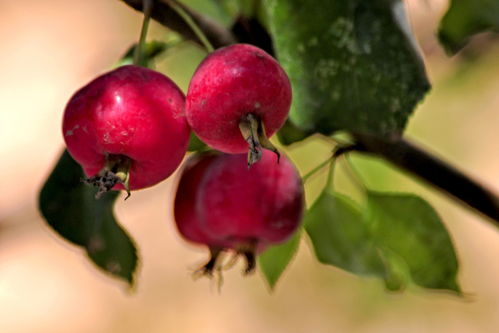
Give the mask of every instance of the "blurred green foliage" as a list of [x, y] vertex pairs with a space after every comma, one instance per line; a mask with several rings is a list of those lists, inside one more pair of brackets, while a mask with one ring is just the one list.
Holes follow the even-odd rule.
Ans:
[[499, 32], [499, 1], [495, 0], [453, 0], [449, 8], [441, 22], [438, 35], [441, 43], [449, 54], [455, 54], [464, 47], [472, 35], [489, 30]]

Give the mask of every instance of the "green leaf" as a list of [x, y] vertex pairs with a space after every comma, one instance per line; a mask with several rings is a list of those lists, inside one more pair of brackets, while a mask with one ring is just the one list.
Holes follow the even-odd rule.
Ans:
[[278, 132], [277, 135], [279, 139], [280, 142], [285, 145], [289, 145], [303, 140], [309, 136], [309, 134], [305, 132], [296, 126], [291, 122], [288, 119]]
[[134, 272], [137, 266], [137, 257], [135, 245], [128, 235], [117, 223], [113, 214], [113, 208], [115, 200], [119, 196], [119, 192], [114, 191], [104, 194], [99, 200], [95, 199], [96, 189], [83, 184], [81, 180], [84, 176], [81, 168], [65, 150], [59, 161], [43, 187], [39, 197], [39, 207], [43, 216], [51, 227], [65, 239], [84, 248], [94, 263], [107, 272], [115, 276], [126, 280], [129, 284], [133, 285]]
[[206, 17], [219, 23], [226, 27], [228, 27], [232, 22], [234, 12], [237, 8], [237, 4], [232, 0], [209, 0], [211, 1], [203, 0], [183, 0], [179, 1], [196, 12], [201, 13]]
[[441, 22], [438, 35], [441, 43], [449, 54], [454, 54], [464, 47], [472, 35], [489, 30], [499, 32], [499, 1], [495, 0], [453, 0], [449, 8]]
[[312, 242], [316, 256], [323, 263], [333, 265], [355, 274], [377, 276], [384, 279], [388, 290], [401, 290], [411, 281], [422, 287], [436, 289], [444, 289], [461, 293], [456, 280], [458, 264], [452, 243], [447, 231], [433, 208], [421, 198], [411, 194], [387, 194], [368, 191], [368, 214], [364, 214], [353, 201], [342, 195], [325, 191], [308, 211], [304, 221], [306, 230]]
[[202, 141], [201, 141], [195, 133], [191, 131], [187, 151], [192, 152], [202, 152], [207, 150], [210, 148]]
[[293, 103], [289, 118], [295, 125], [310, 133], [317, 132], [328, 135], [337, 130], [343, 130], [384, 135], [402, 132], [413, 109], [429, 89], [429, 85], [422, 62], [419, 56], [404, 13], [403, 3], [398, 0], [328, 0], [267, 0], [265, 3], [277, 56], [290, 78], [293, 90]]
[[[158, 41], [152, 41], [145, 43], [142, 50], [143, 54], [142, 65], [146, 67], [152, 67], [152, 63], [156, 58], [158, 56], [169, 48], [175, 45], [178, 42], [174, 42], [170, 44]], [[117, 67], [133, 64], [133, 60], [137, 44], [130, 47], [120, 60], [116, 66]]]
[[352, 200], [340, 194], [324, 191], [308, 211], [304, 220], [305, 228], [312, 242], [315, 253], [319, 261], [325, 264], [329, 264], [359, 275], [385, 277], [386, 273], [383, 262], [376, 248], [368, 226], [365, 222], [362, 212]]
[[404, 290], [409, 283], [411, 279], [406, 265], [404, 261], [400, 259], [397, 255], [388, 251], [383, 251], [379, 249], [381, 255], [384, 259], [384, 263], [386, 267], [386, 275], [384, 279], [386, 289], [392, 291], [400, 291]]
[[267, 281], [271, 289], [273, 290], [279, 278], [286, 268], [297, 251], [301, 236], [301, 231], [297, 231], [288, 241], [282, 244], [271, 247], [259, 256], [259, 266]]
[[[458, 263], [452, 242], [448, 233], [436, 212], [424, 199], [412, 194], [388, 194], [369, 191], [368, 196], [368, 203], [369, 219], [377, 245], [387, 256], [388, 261], [390, 256], [396, 256], [399, 261], [405, 264], [408, 273], [413, 282], [422, 287], [436, 289], [445, 289], [461, 293], [456, 279], [458, 268]], [[401, 266], [397, 265], [400, 271]]]

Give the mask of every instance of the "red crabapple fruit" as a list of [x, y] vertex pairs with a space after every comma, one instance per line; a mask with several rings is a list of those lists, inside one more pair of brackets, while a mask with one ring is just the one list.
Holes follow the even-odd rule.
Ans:
[[[175, 202], [175, 217], [178, 228], [183, 236], [191, 241], [207, 245], [212, 251], [212, 259], [209, 264], [213, 264], [222, 249], [231, 249], [244, 256], [247, 261], [247, 274], [255, 269], [255, 255], [272, 245], [281, 243], [289, 239], [299, 226], [304, 208], [303, 186], [299, 175], [292, 163], [284, 156], [280, 163], [276, 163], [276, 156], [269, 151], [265, 150], [259, 163], [248, 168], [245, 154], [209, 156], [198, 158], [184, 170], [177, 192]], [[204, 267], [207, 272], [214, 267]]]
[[248, 152], [248, 164], [252, 164], [261, 158], [263, 148], [269, 149], [279, 154], [268, 140], [284, 123], [289, 112], [292, 94], [290, 82], [286, 74], [277, 61], [264, 51], [254, 46], [246, 44], [235, 44], [217, 50], [206, 57], [197, 69], [190, 83], [186, 99], [186, 116], [191, 127], [200, 139], [213, 148], [226, 153], [235, 154]]
[[146, 68], [130, 65], [121, 67], [98, 77], [76, 92], [67, 105], [64, 113], [62, 129], [68, 152], [83, 168], [88, 177], [87, 182], [100, 187], [97, 197], [104, 192], [114, 189], [136, 190], [154, 185], [168, 177], [179, 165], [186, 152], [190, 131], [185, 115], [185, 97], [175, 83], [162, 74]]

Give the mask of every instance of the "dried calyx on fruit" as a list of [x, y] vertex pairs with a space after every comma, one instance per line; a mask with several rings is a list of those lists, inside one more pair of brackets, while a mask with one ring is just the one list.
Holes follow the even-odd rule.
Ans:
[[241, 255], [246, 259], [245, 273], [251, 273], [255, 268], [255, 256], [270, 246], [281, 243], [289, 239], [299, 226], [304, 208], [303, 186], [300, 177], [292, 163], [284, 155], [280, 163], [276, 163], [276, 156], [269, 151], [263, 151], [261, 161], [250, 168], [247, 167], [245, 154], [230, 155], [226, 154], [215, 155], [211, 154], [197, 155], [191, 157], [184, 168], [175, 198], [174, 211], [177, 228], [183, 237], [189, 241], [209, 246], [211, 256], [210, 261], [197, 272], [204, 274], [211, 275], [223, 267], [221, 256], [224, 251], [233, 252], [236, 256]]
[[185, 98], [181, 90], [169, 78], [158, 72], [146, 68], [131, 65], [121, 67], [98, 77], [76, 92], [67, 104], [63, 119], [63, 134], [69, 154], [81, 165], [88, 178], [84, 181], [99, 188], [96, 197], [112, 189], [136, 190], [154, 185], [165, 179], [174, 172], [181, 162], [186, 152], [190, 131], [184, 112]]
[[248, 152], [248, 164], [253, 164], [262, 157], [262, 148], [268, 149], [278, 154], [277, 150], [267, 139], [282, 127], [288, 115], [292, 96], [290, 82], [286, 74], [277, 61], [264, 51], [254, 46], [245, 44], [235, 44], [218, 50], [209, 55], [198, 67], [190, 83], [186, 99], [186, 114], [189, 124], [200, 139], [213, 148], [226, 153], [237, 154]]

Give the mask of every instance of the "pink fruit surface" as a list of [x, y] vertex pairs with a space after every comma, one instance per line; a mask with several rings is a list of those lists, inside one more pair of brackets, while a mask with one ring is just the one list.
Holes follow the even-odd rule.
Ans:
[[190, 83], [186, 99], [186, 114], [189, 124], [200, 139], [213, 148], [228, 153], [243, 153], [248, 151], [248, 143], [241, 133], [239, 125], [246, 115], [251, 114], [257, 118], [263, 125], [267, 138], [275, 133], [284, 123], [287, 117], [291, 102], [291, 87], [288, 77], [277, 61], [264, 51], [254, 46], [245, 44], [236, 44], [217, 50], [208, 56], [198, 67]]
[[[129, 186], [131, 190], [149, 187], [163, 180], [173, 173], [182, 160], [187, 148], [190, 130], [185, 117], [185, 97], [175, 83], [162, 74], [146, 68], [130, 65], [121, 67], [98, 77], [76, 92], [67, 105], [64, 113], [62, 131], [69, 153], [83, 168], [87, 176], [94, 176], [103, 170], [111, 156], [123, 158], [129, 161]], [[123, 189], [123, 184], [116, 184], [113, 189]]]
[[174, 215], [177, 228], [182, 237], [191, 242], [213, 246], [227, 247], [228, 245], [215, 238], [212, 237], [206, 233], [200, 223], [195, 207], [200, 184], [205, 174], [206, 170], [217, 157], [213, 154], [198, 154], [190, 157], [184, 164], [182, 171], [182, 175], [177, 188], [174, 204]]

